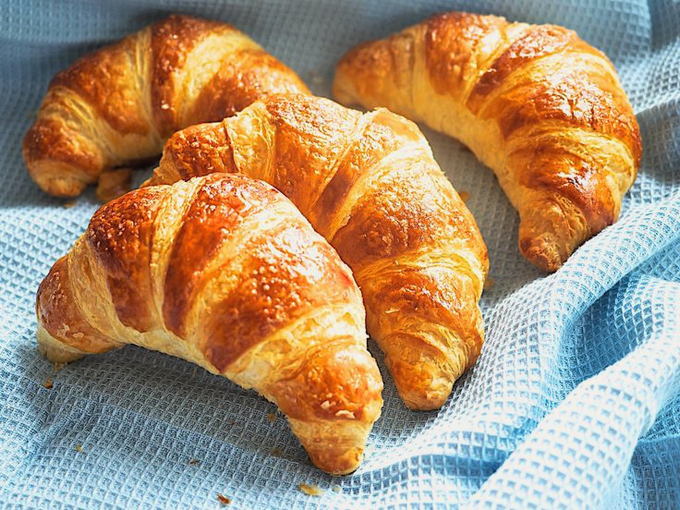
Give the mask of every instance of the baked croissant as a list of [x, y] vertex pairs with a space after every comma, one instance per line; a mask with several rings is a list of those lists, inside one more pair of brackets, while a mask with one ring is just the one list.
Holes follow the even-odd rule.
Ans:
[[581, 40], [574, 32], [558, 26], [510, 23], [501, 17], [453, 12], [436, 16], [383, 40], [365, 43], [348, 52], [338, 64], [333, 89], [334, 96], [341, 102], [369, 107], [384, 106], [460, 140], [470, 148], [482, 162], [494, 170], [501, 186], [520, 215], [519, 249], [526, 258], [544, 271], [556, 271], [579, 245], [618, 219], [622, 196], [635, 180], [641, 157], [639, 126], [612, 64], [603, 53]]
[[255, 103], [236, 116], [218, 123], [193, 126], [175, 134], [167, 143], [160, 164], [149, 183], [168, 183], [212, 172], [240, 172], [268, 182], [287, 195], [318, 231], [332, 244], [352, 270], [364, 296], [369, 334], [380, 344], [401, 397], [409, 408], [432, 409], [440, 407], [450, 394], [453, 382], [473, 363], [480, 351], [483, 338], [482, 320], [478, 304], [488, 266], [487, 250], [472, 216], [438, 166], [425, 139], [414, 123], [383, 109], [364, 114], [315, 96], [277, 95]]
[[294, 72], [266, 52], [248, 37], [228, 24], [177, 15], [173, 15], [119, 41], [81, 58], [72, 66], [56, 75], [50, 84], [35, 121], [24, 139], [23, 156], [30, 175], [43, 190], [53, 195], [67, 197], [78, 195], [106, 169], [148, 160], [161, 152], [164, 141], [176, 130], [196, 123], [218, 120], [234, 114], [260, 97], [277, 92], [309, 92]]
[[247, 388], [253, 388], [279, 406], [316, 466], [332, 474], [345, 474], [358, 468], [368, 433], [380, 414], [382, 382], [376, 363], [366, 349], [365, 317], [359, 290], [349, 270], [325, 240], [315, 232], [288, 199], [267, 184], [241, 176], [213, 175], [169, 186], [148, 187], [128, 193], [98, 210], [85, 233], [66, 256], [59, 259], [41, 284], [37, 294], [38, 337], [40, 348], [51, 361], [68, 362], [87, 354], [104, 352], [129, 343], [181, 357]]

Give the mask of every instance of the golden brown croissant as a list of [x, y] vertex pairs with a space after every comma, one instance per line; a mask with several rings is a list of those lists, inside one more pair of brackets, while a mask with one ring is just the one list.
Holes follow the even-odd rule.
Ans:
[[248, 37], [228, 24], [177, 15], [172, 16], [82, 58], [52, 80], [35, 122], [25, 136], [23, 148], [24, 159], [31, 177], [45, 192], [64, 197], [78, 195], [106, 169], [149, 159], [159, 154], [166, 139], [176, 130], [200, 122], [215, 121], [234, 114], [260, 97], [277, 92], [308, 92], [294, 72], [266, 52]]
[[166, 145], [161, 163], [149, 183], [165, 183], [213, 172], [239, 172], [267, 181], [288, 196], [352, 269], [364, 296], [369, 334], [380, 344], [402, 399], [413, 409], [432, 409], [440, 407], [450, 394], [453, 382], [473, 363], [480, 351], [483, 338], [482, 320], [478, 304], [488, 266], [487, 251], [474, 219], [436, 163], [426, 140], [414, 123], [383, 109], [365, 114], [345, 108], [329, 100], [312, 96], [280, 95], [258, 101], [236, 116], [218, 123], [193, 126], [175, 134]]
[[577, 247], [618, 218], [622, 197], [635, 179], [641, 156], [641, 143], [638, 124], [614, 69], [606, 56], [580, 39], [574, 32], [558, 26], [511, 23], [500, 17], [454, 12], [438, 15], [386, 39], [362, 44], [345, 55], [338, 65], [334, 83], [334, 96], [344, 104], [359, 103], [366, 107], [384, 106], [454, 137], [469, 146], [476, 156], [496, 173], [500, 184], [520, 215], [519, 248], [523, 255], [538, 267], [548, 271], [557, 270]]
[[169, 186], [146, 187], [129, 193], [101, 208], [70, 252], [57, 261], [40, 286], [37, 298], [38, 336], [40, 347], [51, 361], [71, 361], [86, 354], [104, 352], [129, 343], [170, 354], [195, 363], [246, 388], [253, 388], [278, 405], [317, 467], [337, 475], [357, 469], [371, 427], [380, 414], [382, 381], [375, 361], [366, 349], [365, 317], [360, 293], [350, 272], [335, 252], [284, 196], [265, 183], [237, 175], [212, 175]]

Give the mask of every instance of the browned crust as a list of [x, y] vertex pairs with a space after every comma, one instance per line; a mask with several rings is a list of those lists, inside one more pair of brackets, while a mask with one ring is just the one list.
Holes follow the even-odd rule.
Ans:
[[581, 210], [591, 231], [595, 233], [614, 223], [617, 215], [617, 206], [606, 181], [606, 176], [595, 163], [562, 147], [557, 143], [543, 143], [512, 155], [526, 162], [522, 171], [517, 174], [518, 183], [526, 188], [559, 194], [573, 203]]
[[151, 283], [149, 267], [154, 229], [154, 222], [165, 193], [157, 188], [145, 188], [123, 196], [99, 209], [93, 217], [86, 233], [86, 237], [92, 251], [106, 272], [106, 278], [112, 301], [121, 323], [142, 332], [148, 330], [152, 324], [152, 311], [150, 307]]
[[317, 419], [324, 420], [371, 420], [375, 418], [374, 404], [381, 399], [382, 381], [377, 367], [372, 357], [364, 348], [341, 339], [331, 344], [320, 346], [308, 352], [303, 362], [274, 383], [270, 389], [282, 411], [291, 418], [303, 420]]
[[473, 88], [467, 105], [474, 111], [472, 104], [477, 96], [485, 96], [497, 89], [509, 75], [531, 61], [553, 54], [566, 49], [593, 52], [594, 49], [579, 39], [575, 32], [558, 26], [550, 25], [539, 25], [531, 27], [521, 36], [513, 41], [494, 61], [484, 72]]
[[78, 169], [85, 176], [90, 176], [94, 179], [104, 166], [103, 158], [100, 151], [87, 140], [84, 140], [80, 134], [69, 129], [66, 124], [53, 118], [41, 117], [30, 127], [23, 141], [23, 155], [33, 179], [37, 180], [40, 176], [35, 174], [40, 169], [32, 164], [42, 160], [63, 163]]
[[[582, 40], [572, 31], [558, 26], [513, 24], [500, 17], [458, 12], [442, 13], [382, 40], [361, 44], [347, 54], [338, 65], [334, 90], [344, 101], [358, 101], [368, 106], [383, 105], [407, 114], [419, 110], [428, 97], [411, 95], [416, 77], [411, 75], [417, 56], [412, 55], [414, 49], [422, 48], [430, 85], [438, 94], [450, 96], [481, 120], [495, 121], [510, 150], [508, 168], [495, 170], [512, 174], [507, 187], [521, 186], [537, 193], [523, 193], [532, 200], [532, 204], [518, 204], [522, 218], [520, 246], [522, 253], [540, 268], [556, 270], [581, 243], [615, 221], [618, 216], [623, 191], [614, 189], [615, 172], [634, 177], [641, 161], [642, 147], [639, 126], [625, 93], [617, 79], [615, 70], [605, 55]], [[562, 128], [574, 128], [574, 140], [582, 131], [600, 134], [603, 139], [618, 140], [627, 148], [633, 159], [632, 168], [605, 168], [602, 162], [611, 159], [591, 157], [586, 153], [578, 155], [559, 138], [549, 139], [544, 135], [549, 130], [559, 133]], [[547, 77], [537, 72], [542, 60], [555, 55], [561, 60], [550, 58], [547, 65], [559, 67]], [[406, 36], [423, 38], [408, 46], [398, 43]], [[437, 125], [442, 120], [424, 118]], [[452, 127], [456, 119], [448, 119]], [[424, 110], [433, 111], [431, 104]], [[410, 105], [412, 99], [420, 103]], [[527, 207], [538, 212], [529, 213]]]
[[180, 15], [172, 15], [167, 18], [151, 26], [151, 50], [152, 54], [151, 91], [151, 102], [153, 115], [158, 129], [162, 135], [167, 136], [181, 127], [179, 118], [178, 107], [175, 103], [175, 88], [176, 84], [173, 76], [177, 70], [182, 68], [190, 51], [208, 34], [212, 31], [219, 28], [228, 29], [233, 27], [222, 23]]
[[72, 66], [56, 75], [49, 85], [50, 90], [60, 86], [72, 90], [80, 96], [114, 129], [123, 134], [132, 133], [143, 135], [149, 131], [149, 127], [142, 113], [141, 99], [136, 86], [137, 78], [132, 74], [134, 70], [131, 63], [139, 36], [135, 34], [109, 46], [104, 47], [77, 60]]
[[572, 31], [552, 25], [539, 25], [531, 27], [512, 43], [498, 56], [478, 79], [473, 73], [477, 70], [480, 40], [493, 30], [503, 31], [509, 23], [502, 18], [465, 13], [445, 13], [427, 20], [425, 38], [426, 58], [431, 81], [438, 93], [460, 94], [466, 80], [477, 79], [467, 104], [475, 114], [483, 105], [485, 116], [497, 119], [503, 135], [509, 138], [515, 130], [541, 121], [556, 120], [575, 127], [581, 127], [622, 140], [627, 145], [638, 167], [641, 155], [641, 139], [636, 119], [625, 94], [610, 73], [584, 72], [565, 73], [517, 87], [488, 104], [484, 104], [484, 98], [498, 87], [510, 74], [531, 62], [557, 52], [565, 52], [565, 67], [570, 59], [569, 54], [591, 53], [610, 63], [603, 54], [583, 41]]
[[383, 125], [375, 123], [370, 123], [344, 156], [334, 176], [329, 182], [309, 214], [309, 219], [318, 231], [323, 234], [327, 233], [335, 213], [342, 205], [356, 181], [367, 172], [384, 157], [398, 148], [399, 140], [389, 128]]
[[498, 123], [504, 137], [510, 137], [516, 130], [545, 121], [557, 121], [566, 126], [582, 128], [619, 139], [628, 147], [638, 167], [641, 154], [641, 140], [637, 122], [622, 90], [616, 90], [597, 82], [592, 76], [574, 72], [567, 73], [560, 78], [531, 83], [526, 87], [519, 87], [501, 95], [485, 107], [485, 111], [492, 112]]
[[[383, 87], [388, 86], [388, 81], [397, 77], [393, 77], [394, 60], [391, 45], [392, 39], [368, 41], [358, 45], [347, 52], [338, 63], [338, 72], [342, 71], [351, 73], [352, 78], [352, 86], [356, 91], [359, 98], [371, 98]], [[334, 83], [333, 95], [337, 98], [338, 94], [336, 87], [337, 83]], [[355, 98], [349, 103], [356, 103]], [[376, 105], [363, 105], [369, 107]]]
[[100, 176], [96, 192], [97, 199], [102, 203], [106, 203], [122, 196], [126, 193], [130, 191], [131, 187], [132, 170], [129, 168], [122, 168], [103, 172]]
[[[197, 293], [206, 280], [204, 272], [195, 269], [204, 268], [220, 249], [238, 230], [245, 218], [258, 212], [277, 199], [276, 190], [241, 176], [233, 176], [228, 180], [216, 174], [204, 178], [194, 195], [191, 204], [184, 214], [181, 227], [176, 235], [169, 258], [164, 288], [163, 314], [166, 328], [180, 336], [185, 336], [187, 315]], [[234, 338], [238, 338], [234, 331], [228, 333]]]
[[[137, 33], [85, 56], [55, 76], [50, 85], [38, 118], [24, 139], [24, 158], [31, 177], [48, 193], [60, 196], [77, 196], [88, 183], [95, 182], [99, 174], [112, 164], [136, 164], [123, 158], [123, 154], [102, 155], [98, 140], [89, 140], [88, 130], [77, 125], [87, 120], [68, 120], [72, 106], [60, 96], [71, 91], [90, 106], [95, 114], [121, 135], [132, 134], [155, 141], [157, 135], [149, 122], [153, 122], [160, 137], [165, 138], [186, 125], [220, 119], [233, 114], [259, 97], [282, 92], [309, 93], [308, 89], [292, 70], [260, 49], [238, 49], [223, 58], [220, 71], [210, 79], [193, 104], [177, 104], [186, 100], [177, 88], [183, 85], [184, 76], [182, 70], [192, 49], [210, 34], [237, 31], [228, 24], [180, 15], [173, 15]], [[141, 53], [148, 56], [150, 68], [143, 67], [148, 76], [138, 76], [137, 60]], [[151, 101], [151, 120], [145, 112], [149, 88]]]
[[262, 49], [245, 48], [237, 51], [230, 57], [202, 90], [184, 124], [216, 121], [232, 116], [259, 99], [271, 94], [286, 93], [309, 93], [308, 89], [292, 70]]
[[479, 46], [484, 37], [493, 31], [502, 31], [507, 24], [506, 20], [502, 17], [482, 15], [460, 12], [450, 12], [436, 15], [424, 22], [426, 27], [425, 34], [425, 57], [430, 79], [435, 90], [441, 94], [461, 93], [465, 82], [477, 73], [479, 63], [477, 59], [479, 52]]
[[331, 241], [345, 262], [356, 269], [376, 260], [394, 258], [404, 254], [437, 245], [439, 241], [454, 236], [458, 239], [477, 240], [476, 227], [470, 215], [463, 213], [465, 206], [460, 202], [456, 203], [442, 194], [434, 193], [435, 185], [429, 176], [425, 164], [417, 168], [397, 168], [381, 180], [380, 184], [367, 191], [353, 208], [350, 221], [336, 233]]
[[[272, 165], [267, 172], [269, 182], [287, 195], [322, 235], [329, 239], [345, 262], [355, 271], [367, 306], [370, 332], [381, 344], [399, 377], [411, 367], [411, 372], [397, 382], [400, 392], [415, 409], [431, 409], [441, 406], [449, 395], [453, 382], [478, 354], [483, 334], [481, 317], [477, 303], [482, 284], [477, 277], [489, 268], [486, 249], [473, 218], [433, 160], [423, 137], [413, 124], [388, 112], [369, 113], [364, 116], [321, 98], [272, 96], [242, 115], [255, 120], [243, 126], [236, 121], [224, 120], [229, 133], [240, 127], [237, 138], [223, 142], [242, 156], [251, 152], [248, 134], [254, 143], [264, 137], [277, 141], [266, 158]], [[176, 134], [164, 152], [163, 163], [154, 178], [188, 178], [205, 170], [200, 160], [193, 163], [196, 154], [204, 154], [212, 168], [220, 167], [213, 141], [222, 137], [219, 124], [206, 124]], [[430, 329], [435, 337], [437, 328], [460, 337], [462, 346], [452, 353], [442, 344], [435, 348], [418, 328]], [[409, 268], [409, 256], [416, 265], [425, 252], [443, 261], [439, 268]], [[258, 317], [259, 332], [252, 324], [252, 339], [241, 349], [247, 349], [257, 338], [268, 334], [268, 317]], [[231, 355], [228, 344], [221, 353], [211, 352], [211, 359], [219, 366], [238, 356], [241, 350]], [[455, 268], [456, 249], [452, 240], [480, 263], [472, 268], [467, 260], [459, 259], [460, 268]], [[339, 217], [351, 189], [355, 200], [346, 217]], [[391, 343], [411, 346], [405, 358], [391, 348]], [[394, 266], [379, 267], [381, 263], [393, 261], [404, 266], [390, 275]], [[213, 331], [233, 329], [233, 324], [210, 325]], [[383, 159], [402, 149], [404, 153], [389, 163]], [[244, 173], [250, 171], [246, 155], [241, 169]], [[465, 358], [456, 364], [449, 356]], [[406, 151], [407, 144], [413, 144], [413, 152]], [[253, 281], [251, 290], [261, 294]], [[333, 235], [338, 221], [342, 225]], [[399, 317], [408, 319], [401, 325]]]
[[38, 321], [52, 337], [80, 351], [91, 353], [104, 352], [111, 349], [111, 342], [100, 332], [92, 327], [81, 315], [74, 298], [69, 281], [69, 273], [67, 257], [61, 257], [53, 266], [48, 274], [39, 286], [36, 299], [36, 310]]
[[192, 126], [177, 132], [169, 139], [164, 148], [163, 155], [177, 171], [182, 180], [187, 180], [193, 177], [206, 175], [217, 172], [223, 172], [228, 173], [237, 171], [233, 156], [233, 148], [222, 123], [212, 123]]
[[273, 185], [293, 201], [304, 214], [308, 215], [311, 197], [324, 186], [335, 163], [351, 140], [350, 136], [360, 116], [357, 112], [343, 108], [334, 102], [304, 95], [277, 95], [264, 102], [266, 106], [276, 130], [274, 153], [276, 154]]
[[401, 317], [416, 315], [429, 323], [444, 325], [456, 332], [463, 338], [471, 340], [471, 344], [478, 352], [481, 348], [482, 337], [477, 327], [479, 320], [476, 303], [474, 286], [469, 274], [451, 272], [445, 269], [430, 268], [426, 271], [406, 267], [380, 282], [380, 290], [364, 298], [373, 309], [384, 309], [387, 303]]
[[[269, 185], [243, 176], [218, 174], [198, 178], [188, 185], [148, 187], [131, 192], [100, 209], [70, 254], [57, 262], [39, 288], [36, 308], [40, 324], [38, 335], [41, 350], [53, 360], [72, 361], [86, 353], [102, 352], [130, 342], [184, 357], [260, 391], [279, 405], [315, 464], [333, 475], [351, 472], [359, 465], [369, 429], [380, 414], [382, 382], [376, 363], [365, 348], [361, 296], [350, 272], [329, 244], [320, 237], [286, 199]], [[114, 307], [120, 319], [139, 332], [127, 338], [114, 323], [106, 324]], [[165, 304], [162, 315], [148, 312], [160, 290]], [[79, 295], [73, 295], [68, 266], [84, 281], [78, 281]], [[240, 368], [258, 372], [253, 383], [248, 382]], [[91, 317], [104, 334], [93, 329], [83, 317]], [[229, 366], [241, 358], [243, 366], [231, 372]], [[109, 281], [109, 293], [98, 284], [104, 277]], [[89, 296], [82, 294], [89, 288], [104, 294]], [[251, 349], [264, 341], [263, 350]], [[115, 342], [103, 335], [115, 335]], [[248, 217], [248, 228], [242, 223]]]
[[[362, 288], [367, 310], [371, 311], [369, 327], [391, 332], [388, 337], [382, 339], [381, 344], [386, 353], [385, 361], [393, 377], [400, 395], [408, 407], [422, 410], [435, 409], [444, 404], [456, 379], [478, 358], [483, 341], [482, 317], [477, 304], [477, 295], [472, 275], [463, 270], [452, 271], [447, 268], [430, 267], [424, 270], [405, 267], [372, 281], [358, 281]], [[415, 322], [432, 331], [439, 325], [461, 340], [458, 344], [449, 346], [438, 337], [430, 338], [417, 328], [408, 327]], [[406, 327], [396, 327], [400, 322]]]
[[217, 369], [222, 371], [241, 356], [245, 352], [278, 329], [320, 306], [336, 303], [345, 303], [356, 290], [354, 280], [334, 255], [332, 248], [319, 237], [312, 235], [308, 227], [300, 222], [288, 222], [258, 238], [248, 246], [248, 258], [235, 289], [217, 306], [209, 321], [208, 330], [214, 332], [204, 348], [205, 355]]

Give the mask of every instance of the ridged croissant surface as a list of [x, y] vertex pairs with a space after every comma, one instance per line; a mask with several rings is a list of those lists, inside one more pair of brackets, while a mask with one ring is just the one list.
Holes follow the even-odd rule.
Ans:
[[84, 57], [52, 80], [35, 121], [25, 137], [23, 148], [24, 159], [31, 177], [47, 193], [63, 197], [76, 196], [89, 184], [95, 183], [102, 172], [113, 167], [132, 164], [157, 156], [168, 137], [178, 129], [200, 122], [220, 120], [239, 111], [257, 99], [271, 93], [304, 92], [308, 90], [295, 73], [266, 52], [248, 37], [228, 24], [177, 15], [172, 16]]
[[358, 103], [366, 107], [384, 106], [462, 141], [497, 175], [500, 184], [520, 216], [519, 247], [524, 257], [546, 271], [556, 271], [579, 245], [618, 219], [622, 197], [635, 179], [641, 156], [641, 143], [638, 124], [614, 68], [606, 56], [580, 39], [574, 32], [558, 26], [511, 23], [500, 17], [454, 12], [438, 15], [386, 39], [362, 44], [346, 54], [337, 66], [333, 95], [344, 104]]
[[211, 172], [240, 172], [268, 182], [288, 196], [313, 225], [338, 251], [343, 260], [350, 266], [363, 293], [369, 333], [380, 345], [403, 401], [413, 409], [439, 408], [450, 394], [453, 382], [473, 363], [480, 351], [483, 338], [482, 320], [478, 304], [488, 266], [487, 252], [473, 217], [435, 162], [427, 142], [414, 123], [383, 109], [364, 114], [316, 96], [272, 96], [256, 103], [224, 122], [194, 126], [177, 133], [166, 144], [160, 165], [150, 183], [167, 183]]
[[351, 274], [330, 245], [317, 234], [290, 201], [267, 184], [241, 176], [214, 175], [168, 186], [149, 187], [133, 191], [101, 208], [70, 252], [57, 261], [40, 286], [37, 297], [38, 337], [41, 350], [53, 361], [71, 361], [87, 354], [104, 352], [129, 343], [180, 357], [226, 377], [245, 388], [253, 388], [279, 406], [316, 466], [332, 474], [343, 474], [357, 469], [368, 433], [380, 413], [382, 382], [376, 363], [366, 349], [365, 319], [360, 292]]

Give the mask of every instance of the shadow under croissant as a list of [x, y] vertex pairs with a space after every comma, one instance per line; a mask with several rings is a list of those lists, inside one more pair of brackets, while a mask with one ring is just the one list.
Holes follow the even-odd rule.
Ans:
[[[66, 388], [73, 401], [94, 401], [119, 408], [227, 443], [239, 448], [267, 456], [277, 457], [317, 470], [309, 461], [304, 449], [294, 437], [283, 414], [271, 421], [270, 416], [276, 412], [276, 407], [254, 392], [245, 390], [228, 380], [178, 358], [132, 346], [126, 346], [106, 353], [86, 356], [65, 366], [53, 379], [56, 389]], [[371, 435], [387, 439], [390, 447], [399, 446], [437, 417], [437, 412], [411, 412], [403, 406], [391, 381], [388, 377], [384, 396], [397, 405], [386, 406]], [[378, 361], [382, 374], [387, 373], [382, 354], [373, 342], [369, 340], [370, 350]], [[24, 355], [39, 356], [44, 363], [44, 358], [36, 349]], [[50, 414], [57, 418], [60, 409], [51, 406]], [[286, 447], [286, 455], [281, 455], [282, 447]], [[380, 455], [374, 449], [372, 455]]]
[[[277, 420], [271, 420], [268, 416], [278, 411], [276, 407], [253, 391], [244, 390], [224, 377], [212, 374], [189, 362], [167, 355], [129, 345], [106, 353], [90, 355], [68, 364], [52, 377], [56, 394], [66, 390], [65, 398], [77, 403], [94, 401], [102, 406], [120, 409], [186, 431], [203, 435], [217, 441], [226, 443], [242, 450], [255, 452], [264, 456], [271, 456], [274, 449], [289, 445], [295, 446], [286, 449], [286, 459], [307, 466], [314, 471], [318, 471], [309, 461], [307, 455], [290, 430], [283, 415], [277, 414]], [[24, 356], [38, 357], [43, 364], [49, 364], [36, 348], [28, 349]], [[51, 405], [47, 413], [57, 420], [60, 412], [59, 406]], [[31, 396], [35, 394], [35, 387], [29, 390]], [[104, 413], [97, 418], [106, 418]]]
[[[330, 483], [335, 478], [310, 465], [301, 447], [292, 448], [293, 438], [282, 438], [287, 427], [281, 419], [266, 425], [273, 431], [268, 438], [254, 437], [247, 421], [232, 425], [231, 436], [237, 431], [239, 439], [216, 437], [198, 427], [186, 426], [143, 414], [138, 410], [113, 404], [97, 393], [73, 398], [74, 387], [63, 381], [64, 376], [57, 375], [53, 390], [37, 389], [43, 394], [36, 399], [36, 383], [26, 378], [18, 385], [18, 390], [28, 396], [25, 400], [32, 402], [32, 432], [21, 450], [30, 452], [32, 460], [17, 459], [16, 465], [23, 464], [28, 476], [35, 475], [31, 471], [69, 468], [71, 482], [76, 483], [84, 478], [85, 467], [99, 471], [104, 477], [117, 467], [123, 466], [132, 477], [143, 471], [148, 478], [161, 477], [164, 481], [191, 486], [199, 493], [207, 484], [212, 498], [213, 488], [220, 489], [227, 483], [252, 490], [261, 489], [264, 475], [261, 467], [268, 464], [270, 472], [277, 472], [279, 483], [295, 488], [300, 481], [326, 480]], [[58, 495], [59, 486], [47, 483], [42, 489]], [[222, 419], [222, 429], [233, 422]], [[179, 417], [188, 422], [187, 415], [183, 414]], [[270, 438], [277, 440], [272, 448]]]

